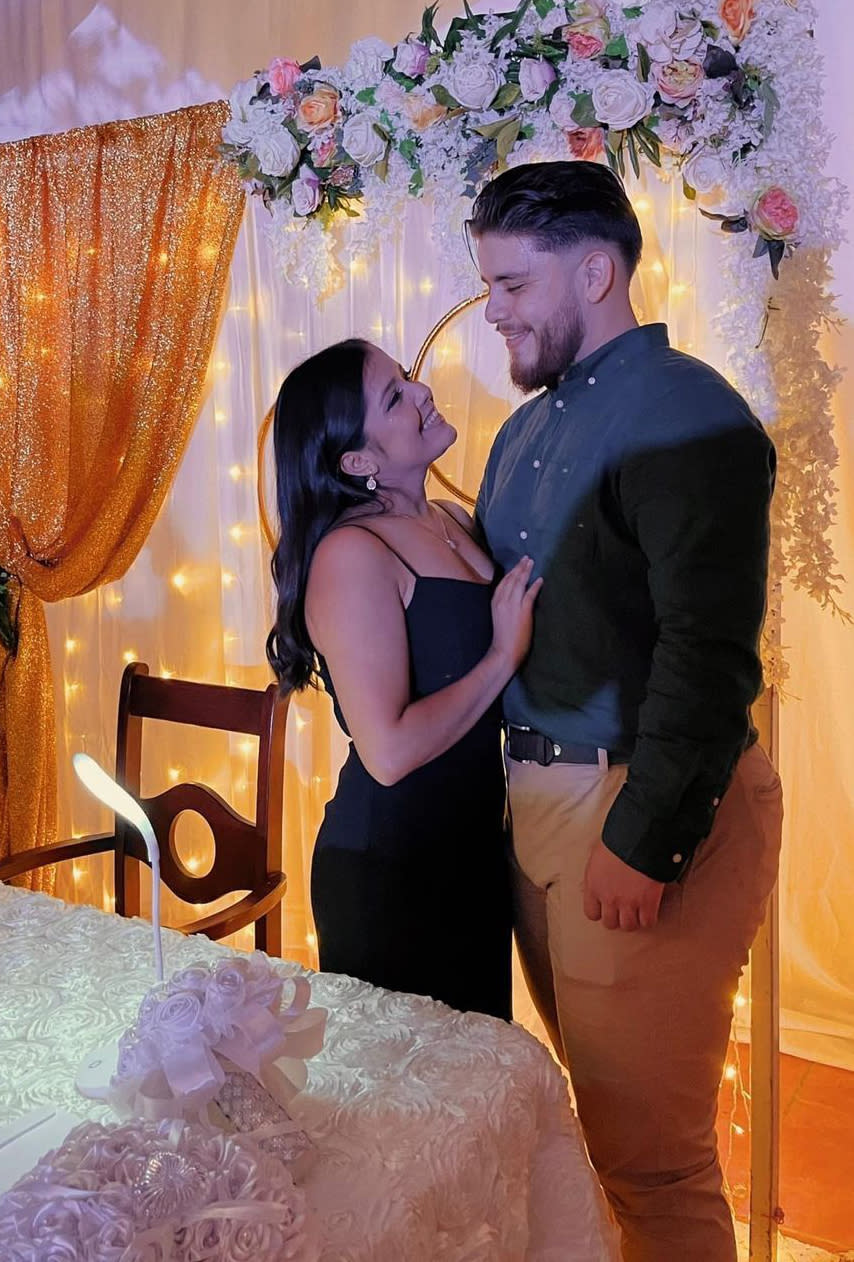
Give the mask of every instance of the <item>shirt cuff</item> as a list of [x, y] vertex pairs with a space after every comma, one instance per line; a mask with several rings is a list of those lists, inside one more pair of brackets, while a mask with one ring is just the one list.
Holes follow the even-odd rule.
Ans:
[[703, 836], [693, 830], [689, 830], [677, 819], [660, 820], [651, 816], [625, 792], [620, 791], [603, 825], [602, 839], [608, 849], [632, 868], [659, 882], [672, 882], [683, 874]]

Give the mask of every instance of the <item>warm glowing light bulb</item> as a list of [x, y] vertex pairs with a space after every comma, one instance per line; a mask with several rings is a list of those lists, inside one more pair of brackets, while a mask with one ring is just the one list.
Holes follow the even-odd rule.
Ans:
[[731, 1081], [736, 1078], [736, 1068], [732, 1065], [728, 1065], [725, 1070], [724, 1076], [727, 1080]]
[[745, 997], [740, 994], [736, 995], [734, 1003], [737, 1008], [742, 1008], [747, 1005], [747, 1001]]
[[421, 294], [426, 296], [433, 292], [434, 284], [431, 278], [428, 276], [422, 279], [419, 285], [419, 289]]
[[121, 605], [123, 597], [118, 591], [108, 591], [105, 598], [108, 607], [115, 609]]
[[732, 1128], [735, 1133], [739, 1135], [743, 1135], [745, 1133], [744, 1128], [734, 1123]]
[[646, 198], [642, 197], [635, 201], [634, 206], [635, 210], [640, 213], [647, 213], [651, 208], [651, 202]]
[[229, 475], [233, 481], [238, 481], [243, 474], [243, 468], [239, 465], [235, 464], [230, 467], [229, 471]]
[[201, 860], [197, 857], [193, 856], [187, 860], [187, 866], [190, 871], [197, 872], [201, 865]]
[[245, 534], [245, 527], [241, 524], [237, 523], [229, 529], [229, 534], [232, 540], [237, 543], [241, 543]]
[[174, 677], [175, 672], [171, 670], [164, 667], [161, 667], [159, 672], [161, 677], [166, 679], [170, 679]]
[[214, 420], [217, 425], [221, 425], [226, 423], [228, 418], [224, 410], [217, 408], [214, 411]]
[[129, 664], [137, 660], [138, 656], [135, 650], [129, 649], [124, 652], [122, 656], [125, 663]]
[[657, 274], [661, 275], [664, 271], [664, 266], [660, 260], [656, 259], [651, 266], [651, 270]]
[[171, 783], [176, 783], [180, 777], [180, 772], [179, 768], [173, 767], [168, 768], [168, 777]]
[[169, 256], [167, 251], [164, 250], [159, 253], [159, 261], [161, 265], [165, 265], [169, 260]]
[[680, 296], [687, 291], [687, 285], [680, 282], [674, 284], [670, 287], [670, 291], [673, 296]]
[[172, 585], [180, 592], [184, 591], [187, 585], [188, 580], [186, 574], [182, 571], [178, 571], [172, 576], [171, 581]]
[[253, 745], [251, 739], [245, 739], [240, 744], [240, 748], [243, 753], [247, 755], [251, 754], [253, 750]]
[[233, 585], [236, 580], [236, 576], [232, 573], [228, 571], [223, 571], [222, 576], [222, 585], [227, 588]]
[[317, 942], [316, 935], [312, 932], [306, 933], [306, 943], [312, 948], [316, 946]]
[[75, 883], [77, 883], [81, 880], [82, 876], [82, 872], [80, 868], [77, 864], [72, 864], [72, 877]]
[[70, 636], [65, 642], [65, 648], [67, 653], [73, 653], [78, 647], [78, 641]]

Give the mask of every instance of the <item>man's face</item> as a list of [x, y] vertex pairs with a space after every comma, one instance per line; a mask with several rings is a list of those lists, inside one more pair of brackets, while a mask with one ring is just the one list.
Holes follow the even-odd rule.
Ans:
[[505, 339], [509, 354], [511, 379], [518, 388], [526, 392], [553, 386], [576, 358], [585, 334], [583, 315], [574, 287], [579, 264], [589, 251], [589, 242], [555, 252], [538, 251], [532, 237], [499, 235], [487, 232], [475, 240], [481, 276], [490, 290], [485, 315]]

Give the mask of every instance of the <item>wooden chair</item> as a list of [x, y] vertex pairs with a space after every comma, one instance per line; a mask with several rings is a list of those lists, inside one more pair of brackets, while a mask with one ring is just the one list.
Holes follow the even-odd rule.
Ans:
[[[174, 894], [191, 903], [209, 903], [234, 890], [249, 892], [227, 909], [180, 926], [182, 932], [222, 938], [254, 922], [256, 948], [280, 957], [282, 946], [280, 903], [286, 891], [286, 878], [281, 870], [285, 728], [289, 697], [280, 695], [276, 683], [262, 691], [151, 677], [145, 663], [128, 664], [122, 676], [118, 713], [116, 779], [139, 801], [149, 817], [160, 848], [161, 879]], [[214, 791], [196, 783], [179, 783], [153, 798], [140, 797], [142, 729], [143, 718], [259, 736], [259, 750], [255, 823], [242, 818]], [[117, 815], [114, 832], [28, 850], [0, 862], [0, 880], [5, 881], [36, 868], [113, 850], [115, 872], [115, 911], [124, 916], [140, 915], [140, 863], [149, 863], [140, 833]], [[216, 845], [214, 863], [207, 875], [195, 876], [178, 857], [173, 841], [176, 820], [185, 811], [196, 811], [210, 826]]]

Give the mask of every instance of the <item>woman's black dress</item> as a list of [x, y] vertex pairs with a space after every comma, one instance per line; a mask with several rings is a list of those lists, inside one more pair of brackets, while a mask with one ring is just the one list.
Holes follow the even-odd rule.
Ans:
[[[441, 755], [387, 788], [369, 775], [352, 744], [317, 838], [312, 864], [311, 893], [322, 970], [348, 974], [388, 989], [427, 995], [462, 1010], [473, 1010], [511, 1019], [511, 911], [505, 835], [505, 782], [500, 745], [500, 703], [495, 703], [465, 736]], [[417, 581], [406, 614], [413, 700], [424, 697], [458, 680], [476, 665], [489, 648], [492, 639], [491, 584], [419, 575], [400, 557]], [[347, 731], [325, 663], [320, 671], [342, 728]]]

